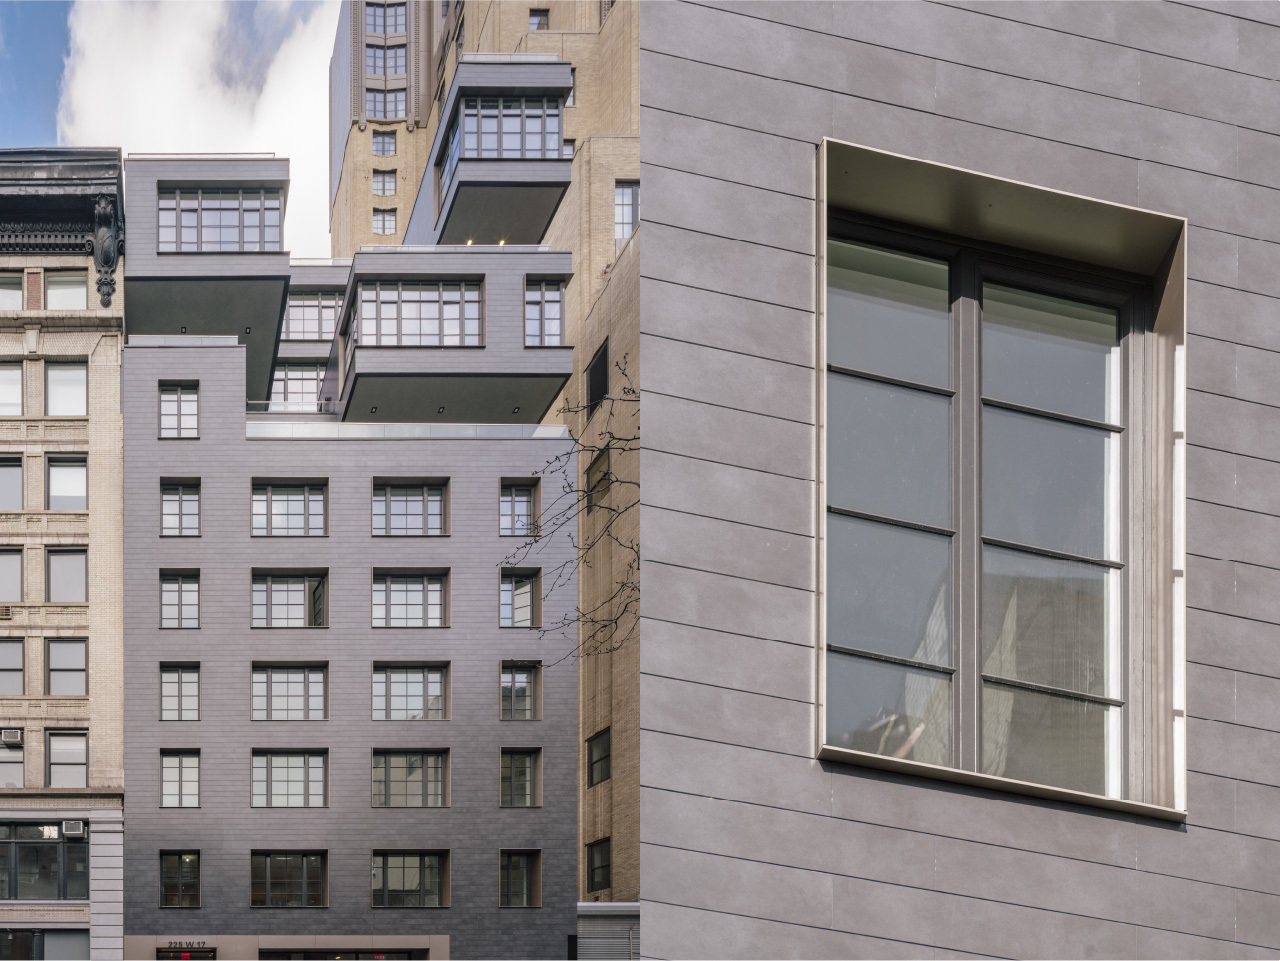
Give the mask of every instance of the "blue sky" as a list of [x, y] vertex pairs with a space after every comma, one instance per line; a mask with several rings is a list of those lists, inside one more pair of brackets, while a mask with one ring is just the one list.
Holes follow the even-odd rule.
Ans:
[[[71, 3], [51, 0], [23, 0], [23, 2], [0, 2], [0, 147], [47, 146], [57, 144], [57, 111], [64, 58], [68, 51], [68, 15]], [[111, 78], [104, 78], [104, 88], [109, 88]]]

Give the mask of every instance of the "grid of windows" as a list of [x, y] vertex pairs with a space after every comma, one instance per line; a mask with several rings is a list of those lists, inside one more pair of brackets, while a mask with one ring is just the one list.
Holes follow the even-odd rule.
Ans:
[[387, 235], [392, 235], [396, 233], [396, 210], [374, 208], [372, 219], [372, 229], [374, 234]]
[[344, 296], [339, 292], [303, 291], [290, 291], [288, 307], [281, 335], [281, 340], [305, 340], [310, 341], [331, 340], [335, 332], [337, 319], [341, 312]]
[[160, 627], [165, 628], [199, 628], [199, 576], [193, 575], [162, 575], [160, 579]]
[[534, 533], [533, 515], [534, 491], [533, 486], [512, 485], [502, 487], [500, 493], [500, 534], [511, 536], [526, 536]]
[[373, 131], [372, 136], [373, 156], [394, 156], [396, 152], [396, 131]]
[[385, 575], [374, 575], [372, 582], [372, 627], [444, 627], [445, 578], [441, 576], [409, 575], [405, 576]]
[[534, 627], [534, 596], [537, 580], [535, 576], [511, 574], [501, 577], [500, 594], [500, 627]]
[[254, 752], [252, 761], [251, 807], [326, 807], [327, 757], [325, 753]]
[[199, 524], [200, 484], [170, 484], [161, 486], [161, 536], [194, 536], [200, 533]]
[[313, 412], [317, 410], [321, 387], [324, 375], [324, 367], [317, 365], [277, 365], [274, 370], [270, 400], [274, 410]]
[[620, 240], [628, 238], [632, 235], [638, 222], [638, 207], [639, 183], [635, 181], [616, 181], [615, 186], [615, 196], [614, 200], [615, 216], [615, 239]]
[[327, 703], [326, 692], [327, 670], [324, 666], [274, 666], [255, 666], [252, 671], [252, 699], [251, 716], [253, 720], [319, 720], [327, 717]]
[[160, 907], [195, 908], [200, 907], [200, 852], [173, 852], [160, 854]]
[[383, 485], [374, 487], [372, 499], [372, 532], [374, 536], [442, 535], [444, 531], [444, 487]]
[[161, 721], [192, 721], [199, 720], [199, 667], [174, 665], [161, 667]]
[[538, 669], [537, 665], [516, 663], [503, 663], [501, 671], [501, 718], [505, 720], [535, 720], [535, 687]]
[[588, 891], [593, 892], [606, 889], [611, 886], [611, 839], [607, 838], [587, 845], [588, 865]]
[[481, 284], [477, 283], [448, 282], [432, 283], [406, 283], [384, 282], [360, 284], [360, 312], [358, 318], [353, 318], [354, 334], [361, 345], [392, 346], [481, 346], [482, 316]]
[[447, 756], [445, 752], [375, 752], [372, 757], [372, 807], [443, 807], [445, 803], [445, 769]]
[[21, 416], [23, 412], [23, 368], [21, 363], [0, 366], [0, 416]]
[[87, 415], [87, 367], [82, 365], [59, 363], [46, 365], [46, 415], [76, 417]]
[[372, 907], [437, 907], [442, 905], [442, 854], [387, 852], [372, 854]]
[[326, 577], [322, 575], [254, 575], [252, 585], [252, 627], [310, 627], [325, 626], [327, 620]]
[[406, 91], [402, 89], [396, 90], [388, 90], [366, 89], [365, 94], [366, 117], [370, 119], [402, 119], [405, 115]]
[[370, 44], [365, 46], [365, 69], [367, 75], [382, 76], [405, 75], [405, 45], [386, 46]]
[[158, 251], [163, 252], [197, 252], [281, 251], [281, 195], [278, 189], [214, 189], [188, 187], [159, 191]]
[[160, 389], [160, 428], [159, 437], [164, 438], [192, 438], [198, 436], [198, 388], [194, 385], [162, 385]]
[[0, 823], [0, 900], [40, 900], [89, 899], [89, 845], [86, 839], [65, 838], [58, 823], [37, 823]]
[[588, 788], [611, 778], [611, 729], [607, 728], [591, 738], [587, 741], [588, 768], [587, 777]]
[[87, 641], [83, 639], [59, 639], [46, 640], [48, 673], [46, 690], [50, 696], [87, 696]]
[[326, 855], [322, 853], [302, 853], [296, 852], [278, 853], [256, 852], [251, 855], [251, 905], [258, 907], [323, 907], [326, 903]]
[[406, 4], [381, 4], [369, 2], [365, 6], [365, 33], [390, 34], [405, 32], [405, 21]]
[[88, 735], [84, 732], [72, 732], [59, 731], [48, 733], [47, 739], [48, 761], [48, 787], [86, 788], [88, 780], [87, 776], [88, 764], [87, 759]]
[[531, 807], [536, 805], [536, 768], [538, 752], [529, 750], [503, 750], [501, 760], [501, 780], [500, 807]]
[[463, 97], [447, 136], [447, 149], [438, 170], [441, 198], [447, 193], [460, 159], [554, 159], [562, 156], [561, 100], [549, 97]]
[[196, 752], [167, 752], [161, 754], [161, 807], [199, 807], [199, 785], [200, 753]]
[[396, 170], [373, 170], [372, 187], [374, 195], [383, 196], [395, 195], [396, 191]]
[[326, 534], [326, 504], [327, 486], [322, 484], [296, 486], [254, 485], [252, 492], [252, 534], [256, 536], [322, 536]]
[[503, 851], [500, 855], [500, 881], [499, 902], [501, 907], [535, 907], [536, 873], [539, 867], [537, 854], [532, 852], [519, 852]]
[[377, 720], [442, 720], [446, 718], [445, 697], [446, 669], [442, 667], [412, 666], [385, 666], [374, 668], [372, 680], [372, 719]]
[[559, 282], [531, 282], [526, 284], [525, 305], [525, 346], [564, 346], [563, 336], [564, 332], [562, 315], [563, 285]]
[[21, 696], [24, 692], [24, 641], [20, 638], [0, 638], [0, 695], [8, 695]]

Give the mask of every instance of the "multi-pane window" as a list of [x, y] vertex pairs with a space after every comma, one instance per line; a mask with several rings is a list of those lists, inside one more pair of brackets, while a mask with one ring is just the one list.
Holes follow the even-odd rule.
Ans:
[[87, 601], [87, 550], [73, 551], [50, 550], [46, 552], [47, 600], [52, 603], [82, 603]]
[[253, 668], [251, 682], [251, 716], [253, 720], [320, 720], [327, 717], [326, 679], [328, 670], [322, 666], [257, 665]]
[[377, 720], [443, 720], [446, 716], [445, 692], [446, 669], [442, 667], [414, 666], [375, 666], [372, 677], [372, 719]]
[[533, 750], [503, 750], [501, 757], [501, 774], [500, 807], [532, 807], [536, 805], [536, 771], [538, 752]]
[[358, 343], [367, 346], [481, 346], [482, 314], [481, 284], [477, 283], [445, 282], [417, 283], [372, 282], [360, 284], [360, 313], [358, 319]]
[[23, 412], [23, 367], [21, 363], [0, 365], [0, 416], [21, 416]]
[[257, 907], [324, 907], [326, 903], [326, 854], [319, 853], [284, 852], [280, 853], [254, 852], [251, 856], [251, 905]]
[[402, 89], [390, 90], [366, 89], [365, 98], [366, 116], [370, 119], [399, 119], [405, 117], [406, 91]]
[[501, 907], [533, 907], [538, 905], [536, 897], [539, 865], [538, 853], [534, 852], [524, 852], [502, 851], [500, 855], [500, 872], [499, 903]]
[[23, 306], [22, 291], [23, 293], [22, 273], [7, 273], [0, 273], [0, 310], [21, 310]]
[[251, 807], [322, 807], [327, 804], [326, 789], [327, 754], [320, 752], [311, 753], [297, 752], [254, 752], [252, 759]]
[[305, 291], [290, 291], [288, 307], [281, 335], [281, 340], [305, 340], [310, 341], [331, 340], [335, 332], [337, 319], [342, 309], [343, 295], [339, 292]]
[[45, 276], [45, 288], [46, 308], [50, 310], [84, 310], [88, 307], [87, 284], [87, 274], [82, 271], [66, 271], [50, 272], [46, 271]]
[[[826, 745], [1112, 797], [1123, 794], [1126, 691], [1122, 622], [1127, 579], [1125, 523], [1121, 480], [1127, 455], [1123, 393], [1127, 286], [1059, 279], [1036, 268], [980, 251], [961, 255], [902, 239], [899, 249], [834, 239], [828, 245], [826, 540], [827, 544]], [[973, 492], [969, 504], [956, 502], [956, 489]]]
[[326, 505], [327, 485], [322, 483], [289, 486], [255, 484], [252, 490], [252, 534], [256, 536], [323, 536], [326, 532]]
[[47, 639], [47, 693], [51, 696], [87, 696], [87, 641], [83, 639], [60, 639]]
[[396, 208], [384, 209], [374, 208], [372, 219], [372, 229], [374, 234], [385, 235], [392, 235], [396, 233]]
[[562, 310], [563, 300], [563, 285], [559, 282], [530, 282], [526, 284], [525, 305], [525, 346], [564, 346], [564, 334]]
[[48, 787], [56, 787], [87, 788], [88, 754], [88, 734], [83, 732], [50, 731], [47, 737]]
[[20, 638], [0, 638], [0, 695], [11, 696], [20, 696], [24, 694], [24, 641]]
[[607, 728], [587, 740], [587, 786], [590, 787], [609, 779], [611, 775], [611, 729]]
[[530, 485], [511, 485], [500, 488], [500, 534], [511, 536], [526, 536], [534, 533], [533, 513], [534, 505], [534, 487]]
[[638, 222], [638, 205], [639, 183], [635, 181], [616, 181], [615, 186], [615, 196], [614, 200], [615, 216], [615, 239], [620, 240], [628, 238], [632, 235]]
[[442, 854], [386, 852], [372, 854], [372, 907], [437, 907], [442, 905]]
[[405, 74], [405, 45], [399, 45], [387, 47], [371, 44], [365, 46], [365, 74], [376, 76], [399, 75]]
[[200, 852], [167, 852], [160, 855], [160, 907], [195, 908], [200, 907]]
[[444, 752], [375, 752], [372, 757], [372, 807], [441, 807], [445, 805], [445, 769], [448, 755]]
[[252, 627], [312, 627], [325, 626], [327, 619], [326, 577], [322, 575], [254, 575], [252, 585]]
[[534, 605], [537, 582], [537, 576], [511, 573], [503, 575], [500, 584], [500, 627], [535, 627]]
[[19, 744], [0, 745], [0, 787], [11, 788], [21, 788], [25, 786], [24, 746]]
[[611, 839], [605, 838], [587, 846], [588, 891], [592, 892], [607, 889], [611, 886]]
[[445, 576], [374, 574], [372, 581], [372, 627], [444, 627], [445, 589]]
[[83, 457], [65, 458], [49, 458], [48, 465], [47, 508], [51, 510], [69, 510], [82, 511], [87, 509], [88, 490], [87, 463]]
[[24, 509], [24, 497], [22, 456], [10, 458], [0, 458], [0, 510], [9, 511], [20, 511]]
[[395, 195], [397, 189], [396, 184], [396, 170], [374, 170], [372, 177], [372, 187], [374, 195], [385, 196]]
[[161, 753], [161, 807], [199, 807], [199, 787], [200, 755], [199, 751], [184, 751]]
[[160, 576], [160, 628], [199, 628], [199, 574], [174, 574]]
[[159, 191], [158, 252], [210, 252], [281, 251], [281, 195], [279, 189], [261, 188], [242, 189], [186, 187]]
[[162, 513], [161, 518], [161, 536], [194, 536], [199, 534], [200, 484], [170, 484], [162, 485], [161, 490]]
[[161, 721], [192, 721], [199, 720], [199, 666], [172, 665], [161, 667]]
[[275, 409], [292, 411], [313, 412], [318, 409], [317, 403], [319, 399], [325, 368], [319, 365], [277, 365], [274, 370], [270, 401]]
[[501, 711], [500, 715], [503, 720], [534, 720], [536, 703], [535, 688], [538, 670], [538, 666], [534, 664], [507, 662], [502, 665], [500, 697]]
[[405, 15], [406, 7], [405, 3], [393, 4], [381, 4], [370, 2], [365, 4], [365, 32], [377, 34], [392, 34], [405, 32]]
[[445, 491], [443, 486], [413, 485], [409, 486], [381, 485], [373, 488], [372, 503], [372, 532], [374, 536], [442, 535], [444, 531], [444, 505]]
[[394, 156], [396, 152], [396, 131], [372, 131], [372, 151], [374, 156]]
[[51, 416], [87, 416], [87, 367], [83, 365], [67, 364], [46, 364], [46, 415]]
[[462, 97], [447, 135], [445, 155], [438, 168], [441, 198], [447, 193], [460, 159], [554, 159], [562, 156], [561, 100], [550, 97]]
[[23, 576], [22, 549], [0, 551], [0, 603], [23, 602]]
[[[89, 899], [89, 842], [83, 838], [68, 838], [64, 836], [59, 823], [0, 822], [0, 900], [40, 900]], [[32, 957], [30, 953], [15, 953], [12, 957]]]
[[539, 9], [530, 9], [529, 14], [529, 31], [549, 30], [549, 9], [543, 8]]
[[194, 385], [162, 385], [160, 389], [160, 428], [159, 437], [164, 438], [193, 438], [198, 436], [198, 387]]

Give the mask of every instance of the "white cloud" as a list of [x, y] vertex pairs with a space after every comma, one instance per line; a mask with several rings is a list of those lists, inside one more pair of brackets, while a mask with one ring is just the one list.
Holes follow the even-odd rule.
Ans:
[[64, 145], [118, 146], [127, 152], [272, 152], [290, 159], [291, 184], [285, 226], [286, 247], [296, 256], [328, 257], [328, 73], [339, 9], [337, 0], [310, 5], [258, 4], [251, 18], [227, 0], [191, 2], [91, 2], [76, 0], [69, 18], [70, 50], [64, 64], [58, 119], [58, 141]]

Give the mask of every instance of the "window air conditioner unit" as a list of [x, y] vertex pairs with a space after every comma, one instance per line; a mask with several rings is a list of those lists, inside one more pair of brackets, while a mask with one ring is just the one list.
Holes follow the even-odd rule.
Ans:
[[82, 820], [68, 820], [62, 822], [62, 832], [65, 837], [84, 837], [86, 832], [85, 829], [85, 822]]
[[23, 741], [23, 733], [22, 729], [4, 729], [0, 731], [0, 744], [7, 745], [22, 745]]
[[0, 605], [0, 620], [11, 620], [13, 616], [13, 610], [12, 605], [9, 605]]

